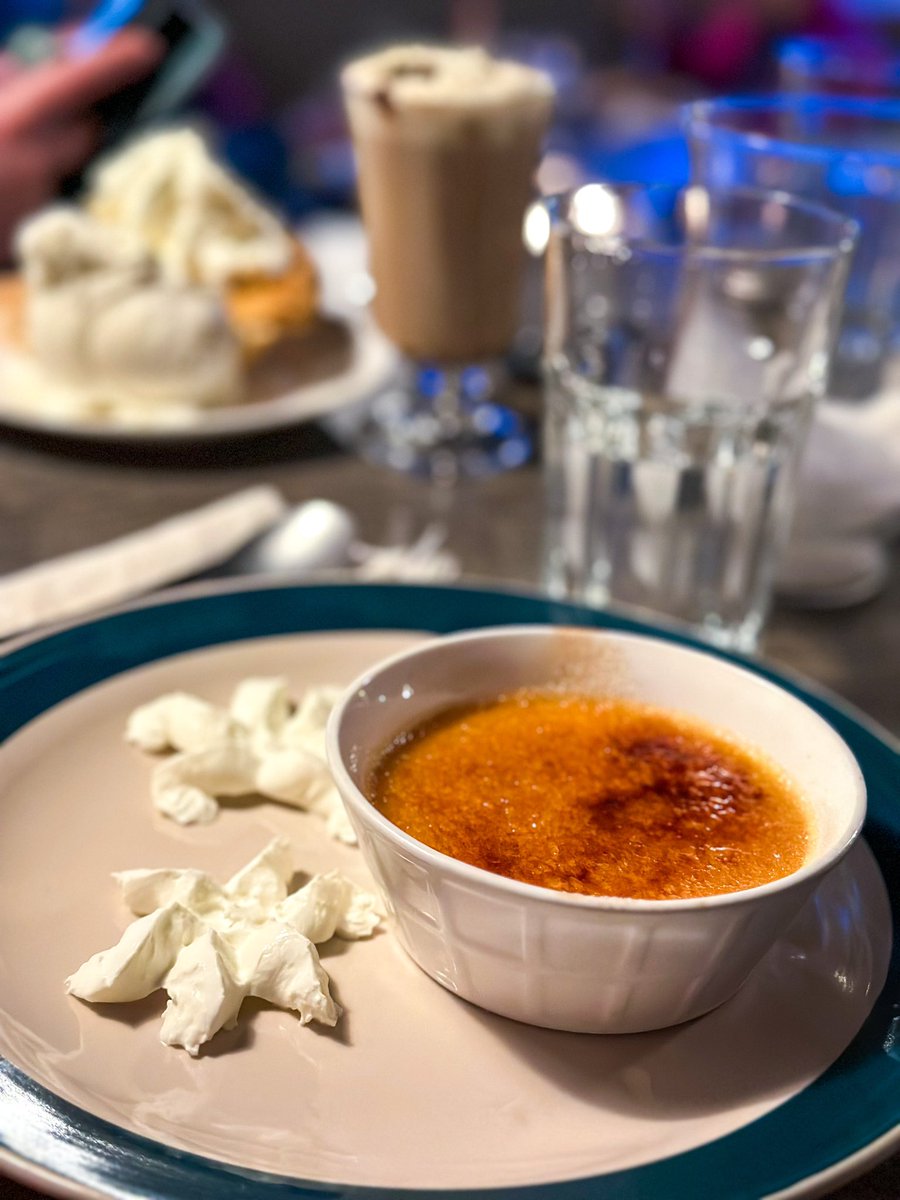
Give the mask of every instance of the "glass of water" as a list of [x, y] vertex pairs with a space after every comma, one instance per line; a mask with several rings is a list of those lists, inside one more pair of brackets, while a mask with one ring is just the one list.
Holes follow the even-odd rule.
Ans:
[[684, 120], [691, 160], [691, 179], [711, 189], [739, 186], [785, 191], [839, 211], [858, 222], [860, 233], [847, 287], [844, 309], [829, 382], [830, 395], [859, 401], [878, 392], [888, 356], [900, 328], [900, 102], [835, 96], [786, 94], [768, 97], [722, 97], [685, 106]]
[[843, 215], [778, 194], [736, 189], [621, 187], [597, 183], [547, 201], [545, 372], [546, 414], [544, 450], [547, 494], [546, 583], [552, 594], [598, 605], [625, 603], [684, 622], [716, 644], [752, 651], [767, 614], [775, 563], [789, 528], [796, 468], [816, 398], [823, 392], [856, 225]]

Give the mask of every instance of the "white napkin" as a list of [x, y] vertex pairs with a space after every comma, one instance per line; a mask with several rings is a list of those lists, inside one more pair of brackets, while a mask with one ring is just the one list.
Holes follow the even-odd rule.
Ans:
[[818, 408], [801, 465], [794, 530], [796, 538], [872, 533], [890, 536], [900, 525], [900, 391], [898, 387], [864, 402], [822, 401]]
[[0, 636], [4, 637], [52, 621], [62, 620], [139, 595], [212, 566], [228, 558], [255, 535], [272, 525], [286, 510], [285, 501], [275, 489], [259, 485], [105, 544], [31, 566], [0, 579]]
[[[74, 617], [127, 600], [224, 563], [253, 540], [254, 551], [264, 542], [268, 551], [243, 569], [306, 574], [321, 569], [363, 580], [447, 581], [460, 575], [460, 564], [443, 546], [447, 531], [439, 525], [429, 525], [411, 545], [376, 546], [353, 538], [354, 520], [346, 513], [346, 550], [336, 559], [334, 541], [338, 531], [323, 545], [304, 545], [297, 517], [308, 516], [315, 505], [338, 513], [338, 507], [325, 502], [308, 502], [292, 513], [293, 525], [289, 531], [281, 520], [289, 510], [278, 490], [260, 485], [96, 547], [62, 556], [0, 578], [0, 638], [45, 624]], [[285, 532], [291, 533], [292, 548], [274, 546]]]
[[791, 537], [776, 573], [775, 590], [782, 600], [803, 608], [840, 608], [864, 602], [881, 592], [890, 571], [886, 542], [900, 530], [900, 390], [894, 388], [866, 402], [823, 401], [818, 408], [805, 451], [798, 482], [796, 512]]

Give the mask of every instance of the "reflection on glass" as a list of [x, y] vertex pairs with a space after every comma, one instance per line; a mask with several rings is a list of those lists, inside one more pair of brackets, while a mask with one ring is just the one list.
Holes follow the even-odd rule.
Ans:
[[779, 88], [784, 91], [811, 94], [826, 94], [878, 98], [900, 97], [900, 59], [893, 47], [876, 36], [861, 34], [826, 36], [797, 36], [784, 39], [775, 49]]
[[831, 393], [836, 396], [861, 399], [878, 391], [888, 351], [900, 328], [900, 102], [786, 94], [774, 97], [731, 97], [688, 105], [685, 119], [691, 155], [692, 176], [699, 183], [714, 188], [747, 186], [791, 193], [841, 210], [860, 224], [861, 235], [852, 263], [840, 336], [832, 368]]

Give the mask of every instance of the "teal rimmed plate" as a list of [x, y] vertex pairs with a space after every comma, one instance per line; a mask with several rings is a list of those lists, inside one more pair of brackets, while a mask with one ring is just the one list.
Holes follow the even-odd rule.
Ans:
[[292, 1015], [260, 1008], [195, 1061], [158, 1043], [159, 995], [133, 1006], [86, 1007], [64, 994], [62, 980], [87, 955], [117, 939], [125, 921], [108, 875], [127, 866], [196, 866], [225, 874], [237, 868], [275, 831], [291, 837], [299, 870], [338, 866], [362, 878], [357, 852], [328, 841], [317, 818], [269, 804], [231, 806], [210, 826], [181, 828], [152, 813], [147, 792], [148, 762], [122, 742], [121, 726], [130, 707], [176, 686], [222, 701], [240, 676], [283, 672], [296, 685], [347, 681], [373, 660], [427, 633], [513, 623], [583, 624], [643, 632], [692, 644], [690, 639], [642, 623], [518, 593], [461, 588], [321, 584], [190, 588], [18, 643], [0, 659], [0, 770], [0, 1166], [35, 1187], [67, 1195], [202, 1200], [227, 1194], [254, 1199], [421, 1193], [551, 1200], [737, 1200], [820, 1194], [900, 1147], [900, 961], [884, 879], [897, 879], [900, 854], [900, 755], [884, 735], [834, 700], [759, 665], [748, 665], [807, 701], [839, 730], [862, 764], [870, 796], [865, 842], [857, 847], [734, 1000], [691, 1026], [626, 1038], [594, 1038], [535, 1030], [478, 1011], [425, 979], [386, 935], [323, 958], [347, 1012], [335, 1036], [300, 1027]]

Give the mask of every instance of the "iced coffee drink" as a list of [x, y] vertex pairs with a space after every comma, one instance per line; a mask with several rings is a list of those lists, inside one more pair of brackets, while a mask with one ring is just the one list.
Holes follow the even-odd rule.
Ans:
[[532, 193], [533, 177], [552, 106], [552, 84], [543, 73], [518, 63], [494, 60], [482, 50], [410, 46], [392, 48], [354, 62], [343, 70], [342, 81], [357, 161], [359, 193], [376, 290], [373, 313], [387, 336], [412, 359], [448, 364], [484, 360], [501, 354], [509, 348], [518, 322], [523, 263], [522, 218]]

